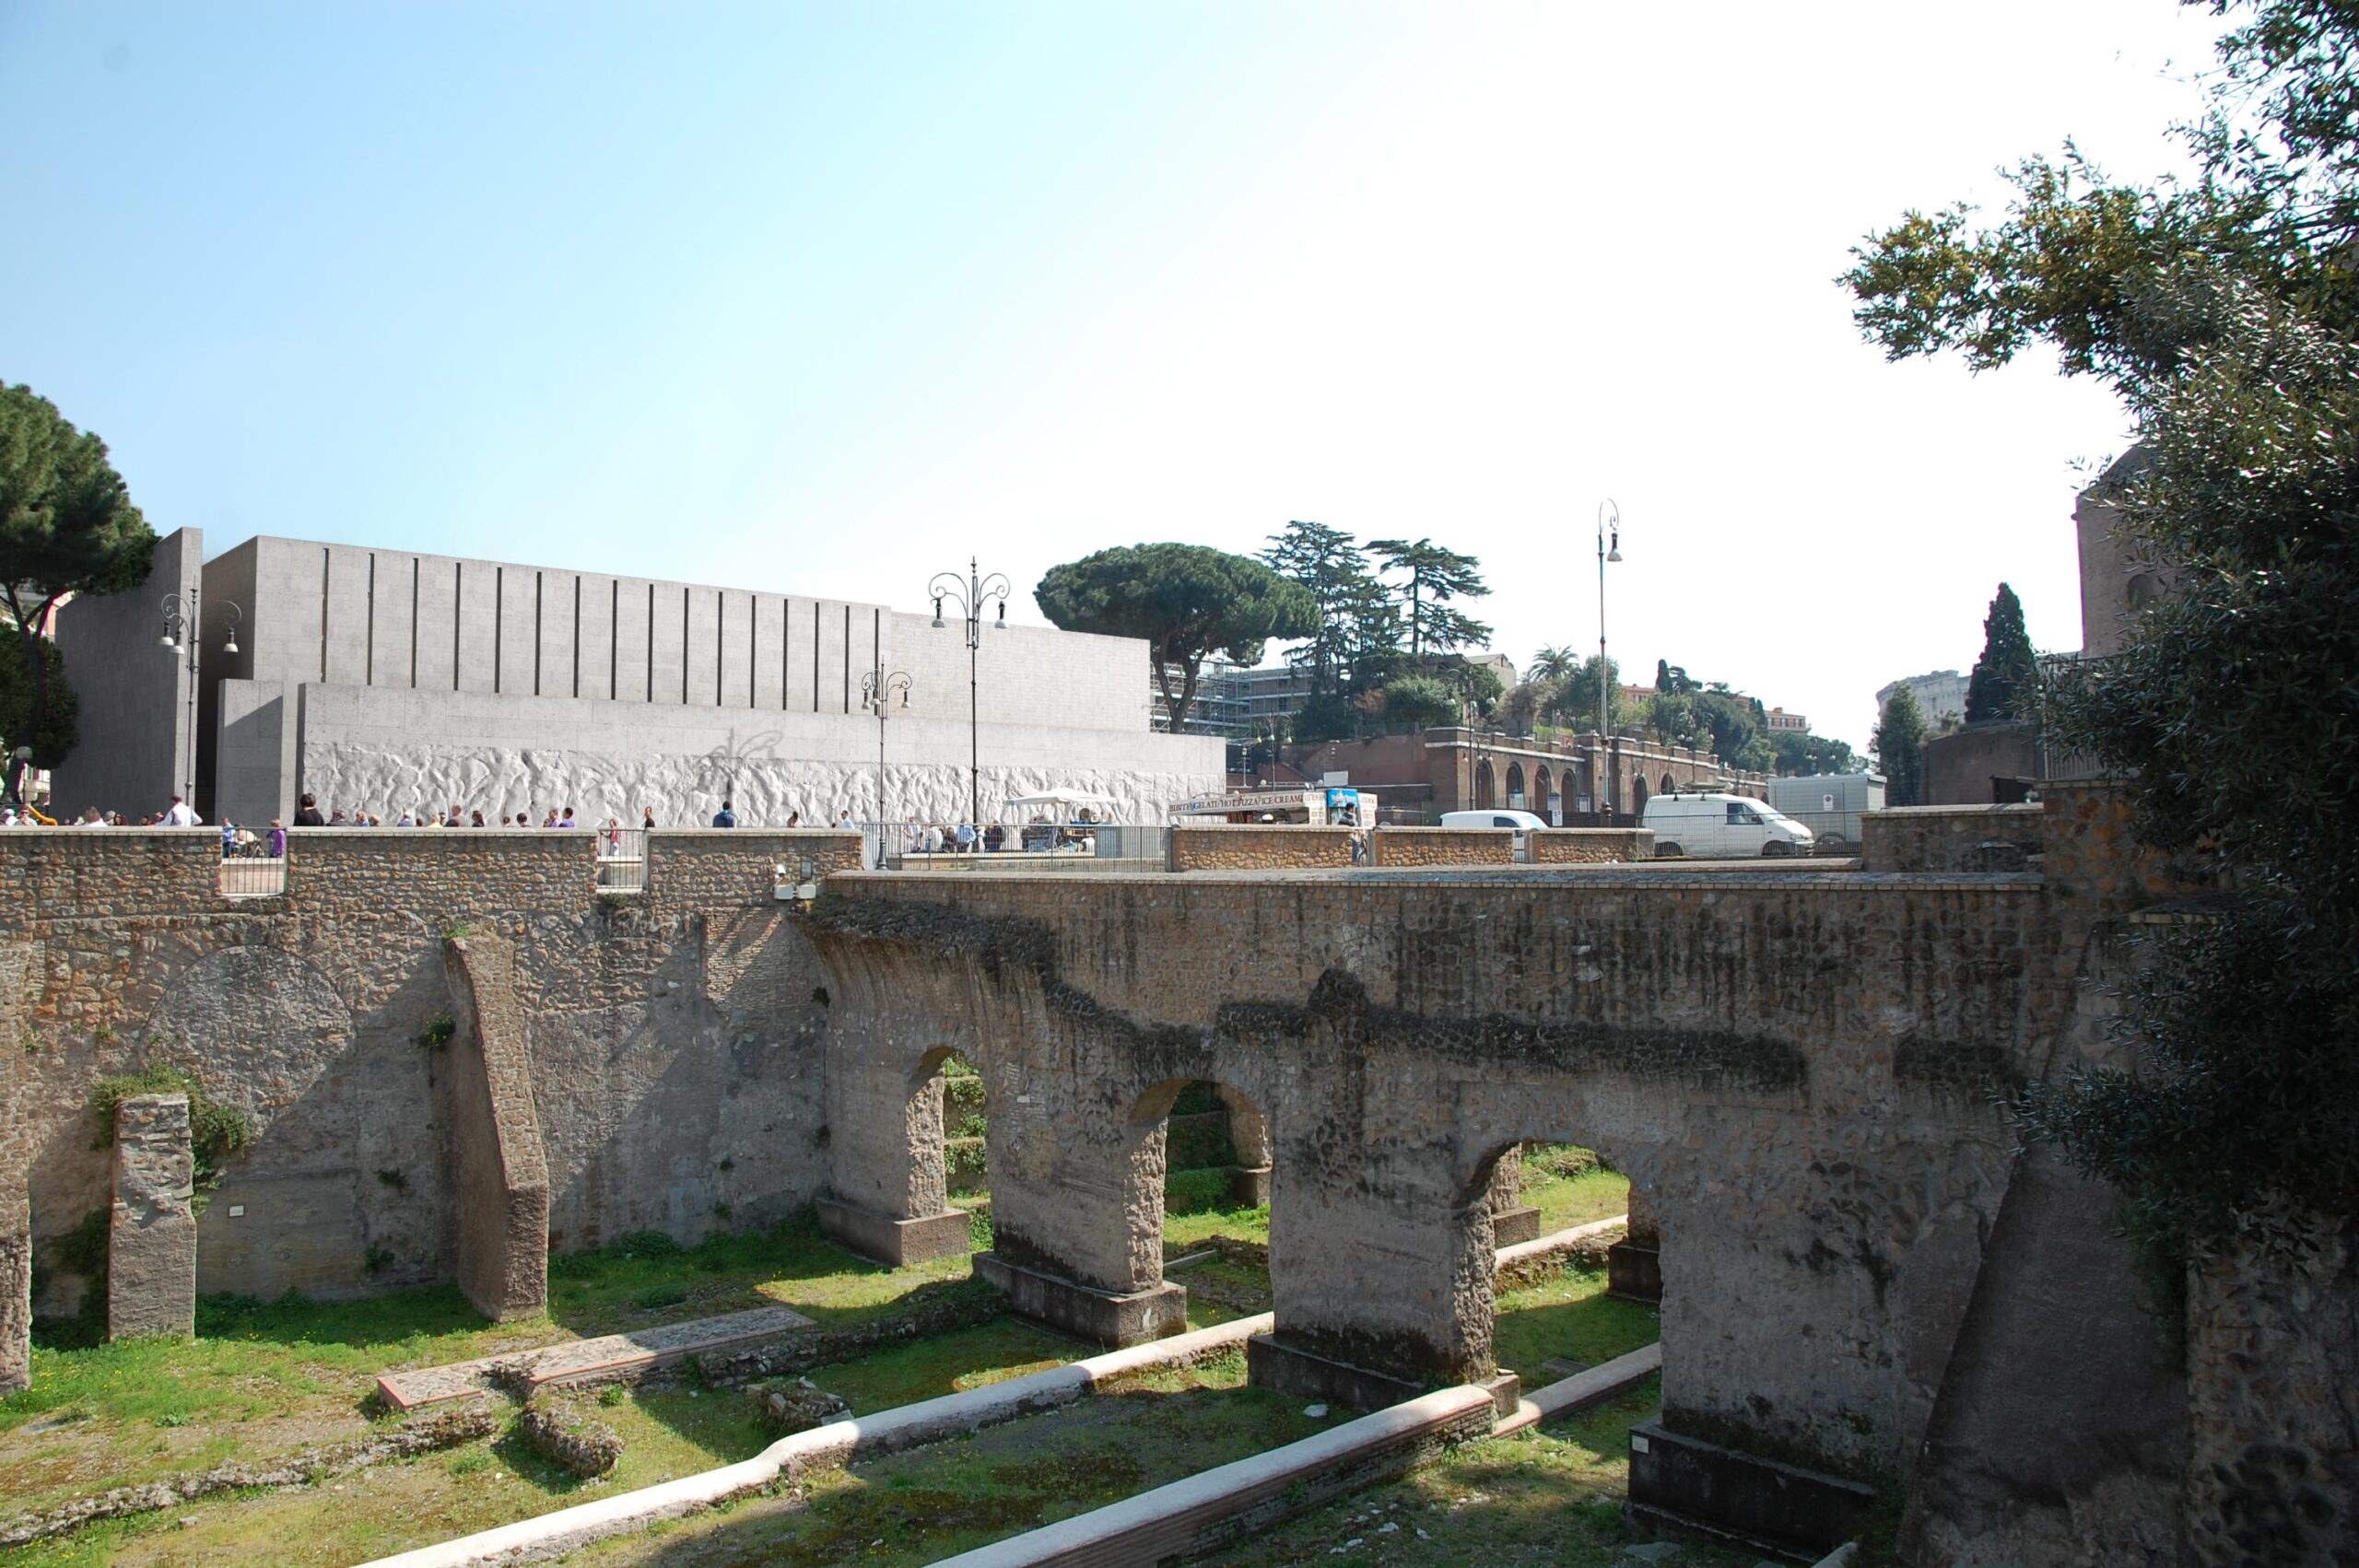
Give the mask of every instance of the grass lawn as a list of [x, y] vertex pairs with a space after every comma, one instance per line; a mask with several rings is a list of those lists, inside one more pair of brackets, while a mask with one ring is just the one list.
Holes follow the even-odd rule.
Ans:
[[[892, 1272], [828, 1244], [807, 1214], [768, 1233], [715, 1237], [686, 1250], [659, 1236], [629, 1236], [598, 1252], [553, 1258], [547, 1317], [487, 1326], [450, 1285], [340, 1304], [208, 1297], [199, 1305], [199, 1340], [73, 1345], [69, 1335], [36, 1341], [33, 1388], [0, 1401], [0, 1514], [34, 1511], [103, 1490], [237, 1459], [255, 1462], [364, 1435], [389, 1421], [370, 1398], [375, 1375], [778, 1303], [833, 1328], [886, 1313], [912, 1289], [968, 1273], [963, 1258]], [[615, 1392], [601, 1413], [627, 1440], [617, 1469], [590, 1483], [552, 1469], [506, 1436], [283, 1493], [219, 1495], [0, 1554], [0, 1564], [275, 1562], [336, 1565], [420, 1545], [747, 1457], [764, 1443], [736, 1394], [677, 1382]], [[1065, 1412], [1014, 1424], [982, 1480], [955, 1468], [931, 1481], [924, 1451], [814, 1484], [814, 1515], [824, 1495], [936, 1493], [972, 1484], [991, 1504], [965, 1528], [980, 1540], [1298, 1436], [1299, 1410], [1243, 1387], [1241, 1357]], [[1007, 1319], [905, 1345], [814, 1375], [862, 1414], [1059, 1364], [1087, 1349]], [[1597, 1276], [1568, 1275], [1501, 1300], [1498, 1359], [1537, 1382], [1550, 1355], [1597, 1361], [1653, 1338], [1651, 1313], [1602, 1300]], [[1176, 1172], [1168, 1202], [1166, 1256], [1199, 1251], [1215, 1235], [1267, 1244], [1269, 1211], [1226, 1208], [1226, 1172]], [[1620, 1211], [1622, 1178], [1586, 1167], [1563, 1174], [1527, 1162], [1525, 1191], [1554, 1228]], [[1182, 1270], [1194, 1327], [1268, 1309], [1267, 1271], [1246, 1262], [1215, 1258]], [[780, 1540], [848, 1542], [863, 1525], [945, 1515], [886, 1501], [833, 1503], [847, 1533], [797, 1525]], [[1050, 1439], [1042, 1469], [1013, 1470], [1027, 1442]], [[1164, 1448], [1140, 1434], [1162, 1423], [1179, 1434]], [[988, 1217], [977, 1214], [977, 1243], [988, 1246]]]

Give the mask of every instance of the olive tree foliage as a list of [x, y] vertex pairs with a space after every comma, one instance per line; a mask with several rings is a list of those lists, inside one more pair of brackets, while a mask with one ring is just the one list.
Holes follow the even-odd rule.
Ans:
[[1050, 622], [1062, 629], [1145, 638], [1154, 672], [1174, 732], [1180, 731], [1194, 700], [1203, 663], [1214, 654], [1248, 666], [1260, 662], [1267, 640], [1309, 638], [1318, 629], [1318, 607], [1309, 592], [1258, 561], [1200, 545], [1166, 543], [1112, 548], [1049, 569], [1035, 590], [1036, 603]]
[[2107, 379], [2131, 413], [2146, 462], [2113, 498], [2125, 526], [2172, 569], [2176, 587], [2141, 612], [2118, 657], [2058, 666], [2046, 676], [2039, 709], [2051, 735], [2128, 778], [2140, 839], [2213, 869], [2230, 890], [2203, 919], [2162, 930], [2125, 1001], [2138, 1065], [2031, 1088], [2017, 1107], [2025, 1127], [2121, 1191], [2126, 1226], [2167, 1281], [2188, 1250], [2234, 1232], [2272, 1246], [2302, 1246], [2308, 1214], [2359, 1216], [2359, 8], [2337, 0], [2221, 0], [2210, 8], [2233, 15], [2202, 115], [2180, 130], [2199, 171], [2186, 181], [2143, 188], [2111, 183], [2075, 153], [2021, 164], [2008, 212], [1985, 227], [1963, 207], [1912, 214], [1862, 248], [1848, 275], [1862, 328], [1895, 357], [1954, 350], [1978, 366], [2001, 363], [2035, 342], [2053, 346], [2067, 370]]
[[[8, 750], [29, 745], [42, 765], [53, 765], [73, 741], [50, 710], [59, 665], [44, 648], [41, 629], [60, 600], [69, 593], [103, 594], [132, 589], [146, 578], [156, 540], [99, 437], [79, 430], [28, 386], [0, 384], [0, 598], [15, 625], [18, 646], [17, 678], [26, 687], [21, 712], [10, 702], [5, 715], [13, 727], [4, 740]], [[11, 756], [6, 776], [8, 794], [18, 794], [23, 765]]]

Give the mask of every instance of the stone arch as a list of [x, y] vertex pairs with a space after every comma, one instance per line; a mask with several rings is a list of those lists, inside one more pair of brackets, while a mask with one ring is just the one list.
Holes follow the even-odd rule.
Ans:
[[1634, 778], [1632, 783], [1632, 798], [1631, 813], [1635, 816], [1641, 816], [1649, 795], [1649, 782], [1641, 773]]
[[1667, 770], [1661, 776], [1660, 785], [1661, 793], [1675, 793], [1679, 787], [1673, 772]]
[[1473, 809], [1480, 810], [1493, 809], [1496, 805], [1494, 775], [1489, 758], [1477, 759], [1473, 776]]
[[1273, 1204], [1273, 1140], [1270, 1117], [1249, 1092], [1225, 1078], [1191, 1075], [1164, 1078], [1144, 1089], [1133, 1103], [1127, 1119], [1133, 1149], [1125, 1209], [1140, 1278], [1161, 1279], [1167, 1188], [1169, 1177], [1170, 1121], [1174, 1108], [1195, 1085], [1207, 1084], [1227, 1115], [1228, 1136], [1237, 1163], [1229, 1167], [1228, 1200], [1238, 1209]]
[[1512, 809], [1521, 809], [1526, 805], [1525, 777], [1520, 762], [1510, 761], [1506, 771], [1506, 804]]
[[1534, 796], [1532, 809], [1545, 816], [1548, 811], [1549, 799], [1554, 792], [1551, 770], [1544, 764], [1534, 768]]

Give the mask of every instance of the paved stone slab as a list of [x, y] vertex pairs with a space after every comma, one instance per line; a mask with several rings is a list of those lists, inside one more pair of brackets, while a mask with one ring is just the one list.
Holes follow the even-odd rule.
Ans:
[[812, 1320], [788, 1307], [773, 1306], [697, 1319], [650, 1328], [564, 1342], [530, 1351], [443, 1365], [380, 1375], [376, 1388], [388, 1406], [401, 1410], [490, 1389], [489, 1368], [503, 1363], [525, 1367], [533, 1388], [676, 1361], [692, 1352], [741, 1345], [812, 1325]]

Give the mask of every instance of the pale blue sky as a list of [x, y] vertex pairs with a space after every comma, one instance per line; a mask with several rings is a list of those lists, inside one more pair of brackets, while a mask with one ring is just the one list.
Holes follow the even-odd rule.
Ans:
[[1595, 647], [1595, 507], [1619, 501], [1627, 557], [1610, 586], [1613, 649], [1637, 675], [1666, 656], [1863, 743], [1884, 680], [1973, 660], [1995, 582], [2014, 581], [2042, 647], [2078, 645], [2071, 467], [2124, 444], [2110, 400], [2035, 365], [1974, 380], [1954, 366], [1888, 367], [1856, 337], [1833, 277], [1857, 236], [1910, 205], [1996, 192], [1993, 167], [2070, 136], [2127, 173], [2160, 168], [2212, 23], [2162, 0], [1901, 6], [1297, 4], [684, 6], [118, 6], [0, 4], [0, 379], [30, 383], [106, 439], [158, 531], [201, 525], [213, 553], [261, 532], [920, 604], [927, 577], [975, 551], [1027, 591], [1046, 566], [1106, 544], [1174, 537], [1250, 551], [1291, 517], [1436, 539], [1481, 556], [1498, 591], [1480, 608], [1520, 664], [1543, 641]]

